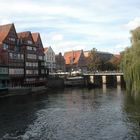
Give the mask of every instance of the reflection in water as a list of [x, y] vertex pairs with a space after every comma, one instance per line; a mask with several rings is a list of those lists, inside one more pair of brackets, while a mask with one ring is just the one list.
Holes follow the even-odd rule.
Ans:
[[[140, 129], [138, 123], [140, 120], [140, 102], [136, 101], [130, 96], [118, 86], [114, 89], [109, 89], [104, 86], [103, 89], [67, 89], [60, 91], [54, 91], [48, 92], [42, 95], [26, 96], [22, 97], [14, 97], [7, 99], [1, 100], [0, 105], [0, 127], [0, 138], [6, 139], [11, 138], [29, 140], [27, 139], [36, 140], [44, 140], [48, 139], [53, 140], [101, 140], [121, 140], [125, 139], [129, 140], [134, 139], [140, 139]], [[101, 94], [105, 92], [107, 94]]]
[[103, 93], [106, 93], [107, 91], [107, 85], [105, 84], [102, 85]]
[[119, 84], [117, 84], [117, 94], [121, 94], [121, 85]]
[[[125, 114], [126, 112], [125, 116], [124, 121], [128, 127], [131, 127], [130, 133], [131, 131], [131, 136], [133, 139], [137, 139], [139, 140], [140, 138], [140, 131], [139, 133], [140, 129], [140, 100], [139, 96], [137, 99], [134, 99], [136, 98], [127, 93], [124, 99], [124, 109], [123, 107]], [[130, 135], [129, 133], [128, 136]]]

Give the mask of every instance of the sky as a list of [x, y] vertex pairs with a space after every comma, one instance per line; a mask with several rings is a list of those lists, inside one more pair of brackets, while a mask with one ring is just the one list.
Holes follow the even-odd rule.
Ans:
[[140, 25], [140, 0], [93, 0], [31, 0], [26, 0], [22, 1], [16, 0], [0, 0], [0, 25], [14, 23], [17, 32], [29, 31], [34, 32], [38, 32], [40, 33], [43, 45], [45, 47], [51, 46], [55, 53], [57, 54], [60, 52], [65, 53], [63, 52], [74, 50], [79, 50], [83, 49], [85, 51], [95, 48], [99, 51], [108, 52], [116, 54], [122, 51], [127, 47], [131, 45], [130, 40], [131, 35], [130, 31], [134, 29]]

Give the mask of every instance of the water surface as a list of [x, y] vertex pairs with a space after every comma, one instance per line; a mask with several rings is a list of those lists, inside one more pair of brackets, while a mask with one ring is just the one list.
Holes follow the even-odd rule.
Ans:
[[76, 88], [70, 89], [66, 89], [58, 91], [49, 91], [43, 94], [32, 95], [13, 97], [8, 98], [4, 99], [0, 99], [0, 139], [5, 139], [42, 140], [133, 140], [140, 140], [140, 128], [139, 124], [140, 120], [140, 105], [139, 101], [136, 101], [131, 97], [126, 94], [125, 90], [123, 90], [118, 86], [117, 88], [109, 89], [105, 87], [102, 89], [80, 89]]

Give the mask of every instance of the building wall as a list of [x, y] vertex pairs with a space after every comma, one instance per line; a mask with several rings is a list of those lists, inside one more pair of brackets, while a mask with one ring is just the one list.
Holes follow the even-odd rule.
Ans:
[[45, 63], [47, 67], [48, 67], [50, 72], [55, 72], [56, 71], [56, 67], [55, 54], [51, 47], [50, 46], [46, 52], [45, 50]]
[[[39, 82], [40, 78], [42, 78], [40, 74], [41, 73], [44, 73], [45, 67], [44, 64], [44, 54], [43, 45], [42, 48], [42, 54], [38, 54], [37, 51], [38, 53], [37, 46], [39, 45], [34, 43], [30, 30], [29, 32], [25, 32], [19, 33], [17, 34], [15, 29], [14, 24], [8, 24], [6, 25], [0, 25], [0, 85], [3, 85], [1, 84], [6, 83], [8, 87], [9, 86], [15, 87], [16, 86], [21, 86], [25, 84], [26, 81], [28, 85], [30, 82], [37, 83]], [[6, 71], [7, 70], [8, 71], [5, 75], [4, 70]], [[39, 56], [43, 56], [42, 58]], [[40, 65], [39, 64], [40, 61]], [[43, 67], [43, 71], [42, 69]], [[40, 69], [40, 73], [39, 72]]]
[[1, 53], [2, 53], [2, 58], [4, 61], [2, 62], [7, 62], [4, 64], [8, 66], [9, 81], [10, 81], [9, 83], [11, 86], [13, 82], [14, 84], [14, 80], [16, 85], [17, 83], [17, 85], [22, 83], [23, 82], [24, 74], [24, 54], [20, 52], [20, 48], [18, 43], [18, 38], [15, 28], [13, 24], [7, 26], [7, 30], [8, 28], [10, 29], [8, 30], [7, 31], [7, 35], [2, 42], [1, 41], [3, 50]]
[[65, 72], [66, 71], [65, 64], [65, 60], [61, 53], [59, 53], [59, 54], [55, 56], [56, 62], [56, 69], [57, 71], [61, 71]]
[[66, 63], [66, 71], [80, 71], [85, 72], [87, 68], [86, 69], [86, 64], [85, 57], [83, 53], [83, 50], [78, 50], [74, 51], [66, 52], [65, 51], [64, 56]]
[[39, 33], [32, 33], [32, 36], [34, 41], [37, 48], [37, 52], [38, 62], [38, 67], [39, 81], [46, 80], [47, 74], [46, 70], [47, 72], [47, 68], [45, 66], [45, 60], [44, 55], [45, 57], [44, 50], [41, 38]]

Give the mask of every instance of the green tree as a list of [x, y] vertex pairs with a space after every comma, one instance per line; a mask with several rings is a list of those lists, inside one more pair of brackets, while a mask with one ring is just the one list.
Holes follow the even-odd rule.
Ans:
[[112, 70], [120, 71], [120, 67], [121, 59], [121, 55], [113, 55], [109, 62]]
[[131, 31], [132, 36], [131, 41], [131, 47], [126, 49], [123, 53], [122, 60], [122, 69], [124, 73], [124, 78], [126, 82], [126, 87], [129, 92], [130, 90], [130, 93], [140, 93], [140, 27], [136, 28], [135, 30]]
[[99, 57], [96, 49], [94, 48], [90, 51], [89, 56], [87, 59], [87, 65], [89, 69], [89, 70], [94, 71], [99, 70], [101, 63], [100, 57]]

